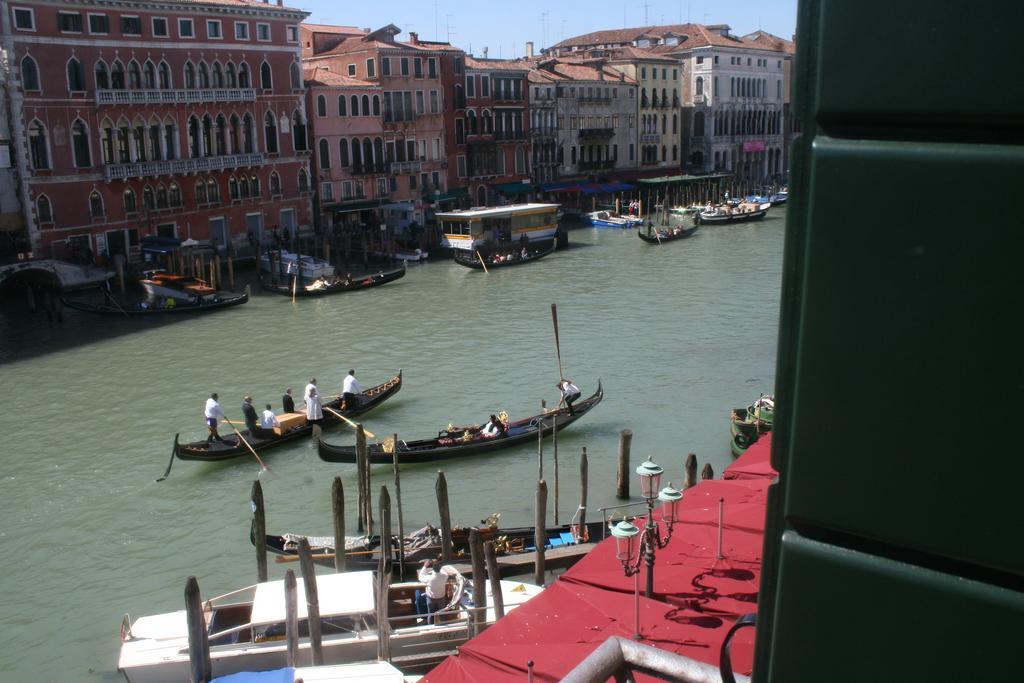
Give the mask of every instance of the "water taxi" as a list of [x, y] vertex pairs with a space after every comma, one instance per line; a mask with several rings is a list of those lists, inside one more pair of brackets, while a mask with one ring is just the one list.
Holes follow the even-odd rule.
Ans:
[[529, 203], [497, 207], [479, 207], [467, 210], [439, 213], [435, 215], [442, 228], [442, 246], [468, 252], [504, 245], [521, 245], [524, 239], [530, 242], [542, 242], [554, 239], [558, 225], [557, 214], [560, 204]]

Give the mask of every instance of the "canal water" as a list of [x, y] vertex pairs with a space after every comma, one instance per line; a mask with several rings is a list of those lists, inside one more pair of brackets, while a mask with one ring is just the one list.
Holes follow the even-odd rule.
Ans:
[[[730, 462], [728, 410], [773, 390], [785, 211], [774, 208], [760, 224], [703, 227], [690, 239], [658, 246], [643, 244], [633, 231], [572, 229], [570, 247], [532, 265], [479, 272], [444, 261], [411, 266], [405, 279], [378, 289], [298, 302], [257, 291], [247, 305], [206, 316], [159, 322], [100, 318], [66, 309], [62, 327], [9, 309], [0, 316], [0, 347], [5, 413], [0, 482], [4, 649], [0, 656], [0, 681], [115, 681], [121, 617], [182, 609], [185, 578], [195, 574], [206, 597], [255, 581], [255, 558], [248, 538], [251, 482], [259, 475], [265, 493], [268, 531], [330, 534], [330, 487], [336, 474], [344, 479], [349, 520], [355, 519], [355, 466], [323, 463], [309, 441], [267, 452], [271, 472], [262, 474], [252, 457], [215, 465], [177, 461], [167, 481], [155, 482], [166, 466], [175, 432], [185, 440], [204, 436], [203, 403], [216, 390], [229, 418], [241, 420], [241, 397], [248, 393], [279, 410], [282, 390], [289, 385], [299, 394], [312, 375], [326, 394], [338, 393], [345, 371], [353, 367], [365, 387], [404, 369], [402, 392], [364, 419], [371, 432], [410, 439], [431, 437], [447, 425], [481, 422], [502, 409], [514, 419], [538, 412], [541, 399], [556, 403], [558, 372], [549, 304], [557, 302], [564, 372], [588, 395], [603, 381], [604, 403], [559, 436], [559, 521], [567, 523], [578, 505], [580, 447], [589, 449], [591, 519], [600, 506], [613, 505], [618, 434], [625, 427], [634, 430], [632, 468], [649, 455], [680, 485], [685, 455], [692, 451], [719, 474]], [[495, 454], [402, 469], [402, 491], [406, 529], [438, 522], [434, 488], [438, 468], [448, 477], [453, 524], [470, 525], [497, 511], [504, 526], [530, 525], [538, 463], [535, 443]], [[352, 430], [336, 428], [324, 433], [331, 442], [353, 444]], [[389, 466], [373, 470], [374, 490], [393, 481]], [[545, 442], [545, 474], [553, 497], [551, 440]], [[270, 562], [271, 578], [281, 578], [287, 566]]]

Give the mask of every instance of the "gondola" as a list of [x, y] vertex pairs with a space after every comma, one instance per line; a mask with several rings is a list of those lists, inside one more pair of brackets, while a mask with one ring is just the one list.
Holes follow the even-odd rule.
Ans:
[[643, 241], [648, 243], [657, 244], [679, 239], [683, 239], [692, 236], [697, 230], [699, 226], [696, 225], [689, 228], [681, 229], [678, 234], [672, 233], [658, 237], [653, 234], [645, 234], [642, 230], [637, 232], [639, 238]]
[[[408, 442], [400, 440], [397, 445], [397, 461], [402, 464], [412, 464], [481, 453], [487, 453], [523, 443], [536, 442], [538, 429], [542, 429], [545, 436], [551, 433], [557, 417], [557, 429], [561, 430], [582, 417], [597, 405], [604, 398], [600, 380], [595, 394], [586, 399], [577, 401], [571, 416], [566, 408], [561, 408], [509, 423], [505, 434], [488, 438], [480, 437], [478, 427], [452, 427], [439, 433], [436, 438]], [[354, 446], [338, 446], [329, 444], [320, 439], [318, 446], [319, 457], [325, 461], [339, 463], [356, 463], [356, 450]], [[392, 464], [392, 444], [372, 444], [367, 449], [370, 464]]]
[[[392, 282], [405, 276], [407, 270], [403, 267], [392, 271], [351, 278], [342, 278], [335, 276], [320, 279], [308, 285], [297, 286], [294, 292], [296, 296], [309, 297], [326, 295], [371, 288]], [[279, 284], [271, 284], [265, 276], [260, 279], [262, 287], [268, 291], [287, 296], [293, 296], [292, 287], [290, 282]]]
[[[287, 533], [282, 535], [265, 534], [267, 551], [284, 558], [279, 561], [291, 561], [298, 558], [298, 543], [303, 537], [309, 541], [313, 561], [324, 566], [334, 567], [334, 536], [309, 536]], [[495, 522], [476, 528], [484, 541], [494, 541], [497, 556], [505, 556], [534, 551], [534, 527], [498, 528]], [[426, 559], [435, 559], [440, 553], [441, 534], [437, 528], [429, 525], [417, 531], [406, 535], [404, 546], [404, 566], [406, 570], [415, 570]], [[377, 568], [381, 554], [380, 535], [347, 537], [345, 558], [347, 571], [372, 570]], [[546, 537], [550, 546], [602, 540], [604, 533], [602, 521], [587, 522], [584, 534], [580, 535], [577, 525], [568, 524], [546, 528]], [[469, 538], [470, 528], [455, 526], [452, 530], [452, 552], [455, 557], [467, 560], [470, 556]], [[398, 536], [392, 536], [393, 565], [398, 568]], [[255, 545], [255, 535], [250, 529], [250, 541]]]
[[488, 254], [473, 250], [457, 249], [454, 253], [454, 262], [466, 267], [479, 270], [483, 269], [480, 259], [482, 255], [488, 270], [494, 268], [518, 265], [533, 262], [550, 254], [555, 250], [556, 244], [552, 239], [549, 243], [539, 248], [532, 249], [528, 248], [528, 254], [526, 258], [521, 257], [521, 251], [512, 250], [512, 257], [507, 260], [493, 261], [494, 253], [503, 251], [499, 249]]
[[178, 314], [203, 313], [235, 306], [246, 303], [249, 298], [248, 288], [243, 294], [223, 297], [219, 295], [204, 298], [193, 303], [184, 302], [168, 299], [168, 303], [158, 304], [148, 302], [120, 303], [108, 296], [103, 303], [94, 303], [63, 296], [61, 301], [69, 308], [90, 313], [109, 316], [133, 317]]
[[756, 208], [744, 209], [741, 204], [734, 208], [728, 209], [714, 209], [710, 211], [704, 211], [699, 214], [698, 213], [701, 223], [714, 224], [723, 224], [752, 221], [763, 219], [771, 205], [770, 203], [766, 202], [758, 205]]
[[[399, 391], [402, 384], [402, 371], [398, 375], [357, 395], [357, 403], [344, 411], [340, 410], [341, 401], [340, 397], [324, 404], [323, 417], [319, 425], [324, 428], [335, 425], [341, 421], [328, 408], [349, 418], [365, 413], [375, 408]], [[175, 439], [173, 455], [183, 460], [215, 462], [243, 456], [251, 456], [248, 447], [233, 434], [224, 434], [225, 444], [215, 441], [209, 444], [204, 440], [181, 444]], [[254, 436], [247, 430], [241, 430], [242, 437], [258, 452], [288, 442], [294, 441], [309, 436], [313, 430], [313, 426], [306, 424], [304, 419], [298, 419], [296, 426], [287, 429], [279, 434]], [[299, 415], [298, 413], [288, 413], [289, 417]]]

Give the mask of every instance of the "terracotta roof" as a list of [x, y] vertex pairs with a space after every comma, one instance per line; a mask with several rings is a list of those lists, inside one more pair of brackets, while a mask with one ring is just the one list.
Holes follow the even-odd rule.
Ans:
[[477, 58], [467, 55], [464, 61], [467, 69], [482, 70], [495, 70], [506, 71], [510, 70], [521, 71], [526, 71], [530, 66], [517, 60], [483, 59]]
[[379, 84], [334, 72], [322, 67], [317, 67], [304, 70], [304, 80], [307, 87], [314, 86], [343, 87], [376, 88], [380, 88]]
[[316, 33], [338, 34], [349, 35], [366, 35], [369, 30], [352, 26], [340, 26], [320, 24], [307, 22], [303, 22], [300, 28]]
[[771, 46], [766, 42], [734, 35], [721, 35], [721, 31], [728, 32], [728, 26], [723, 24], [706, 25], [689, 23], [685, 24], [651, 26], [597, 31], [566, 39], [554, 45], [551, 49], [606, 45], [631, 44], [643, 37], [655, 37], [662, 38], [668, 34], [679, 38], [679, 45], [669, 46], [661, 45], [644, 48], [663, 52], [675, 51], [697, 47], [717, 46], [726, 47], [748, 47], [758, 49], [780, 49]]
[[657, 51], [650, 49], [631, 47], [624, 47], [610, 51], [610, 61], [621, 61], [625, 59], [632, 61], [639, 60], [661, 62], [677, 64], [679, 60], [668, 56], [665, 51]]
[[756, 43], [763, 46], [768, 49], [779, 51], [789, 54], [795, 54], [795, 42], [780, 37], [761, 30], [743, 36], [744, 40]]
[[435, 52], [440, 51], [445, 51], [462, 52], [461, 49], [456, 47], [451, 44], [446, 42], [426, 41], [421, 40], [416, 43], [408, 42], [404, 42], [396, 43], [397, 46], [406, 47], [412, 49]]
[[195, 5], [230, 6], [257, 8], [272, 10], [283, 10], [300, 13], [308, 17], [310, 13], [296, 7], [284, 6], [278, 6], [275, 0], [267, 4], [261, 0], [173, 0], [172, 4]]
[[[596, 64], [568, 59], [560, 59], [552, 63], [548, 60], [543, 61], [544, 66], [535, 65], [531, 70], [529, 81], [539, 83], [562, 81], [601, 81], [600, 70]], [[624, 76], [617, 70], [609, 66], [603, 66], [604, 81], [610, 83], [616, 83], [635, 84], [635, 80], [628, 76]]]

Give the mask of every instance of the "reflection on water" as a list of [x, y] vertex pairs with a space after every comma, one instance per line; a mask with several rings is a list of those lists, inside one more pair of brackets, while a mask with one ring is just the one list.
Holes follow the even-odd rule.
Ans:
[[[405, 279], [378, 289], [298, 302], [256, 290], [249, 304], [217, 314], [163, 321], [106, 319], [66, 310], [63, 327], [15, 313], [0, 316], [0, 357], [8, 398], [0, 490], [5, 550], [0, 565], [8, 595], [4, 618], [9, 644], [0, 658], [3, 680], [67, 681], [115, 679], [120, 617], [181, 608], [184, 581], [195, 574], [206, 596], [255, 580], [254, 554], [248, 540], [250, 484], [260, 470], [251, 457], [220, 464], [176, 463], [167, 482], [154, 483], [165, 466], [176, 431], [186, 440], [204, 435], [202, 408], [208, 393], [218, 391], [228, 416], [239, 420], [242, 395], [278, 405], [285, 386], [299, 392], [312, 375], [326, 394], [336, 393], [347, 368], [355, 368], [363, 385], [374, 384], [403, 367], [406, 385], [397, 396], [364, 420], [380, 437], [425, 438], [447, 425], [481, 421], [503, 409], [514, 419], [537, 412], [541, 399], [557, 402], [557, 367], [549, 304], [557, 301], [564, 372], [588, 395], [602, 378], [606, 394], [603, 404], [559, 437], [560, 521], [568, 521], [579, 502], [578, 462], [581, 446], [589, 448], [591, 510], [614, 503], [615, 455], [619, 430], [633, 429], [633, 461], [652, 455], [678, 485], [688, 451], [720, 472], [729, 462], [727, 411], [773, 389], [784, 214], [775, 209], [765, 221], [751, 225], [704, 227], [692, 238], [660, 246], [643, 244], [632, 231], [582, 229], [570, 231], [572, 247], [533, 264], [483, 273], [444, 261], [411, 266]], [[406, 528], [437, 521], [434, 483], [439, 467], [448, 479], [454, 523], [471, 524], [496, 511], [507, 526], [531, 524], [537, 447], [525, 446], [489, 456], [405, 468], [401, 475]], [[262, 476], [270, 531], [330, 532], [330, 483], [335, 474], [344, 479], [351, 521], [354, 517], [354, 467], [320, 462], [313, 444], [304, 441], [267, 454], [271, 472]], [[374, 469], [374, 487], [394, 484], [389, 467]], [[549, 489], [553, 489], [551, 441], [543, 453]], [[350, 429], [326, 432], [332, 442], [352, 443]], [[282, 577], [284, 568], [271, 562], [271, 576]]]

